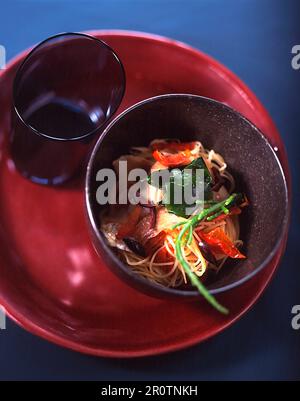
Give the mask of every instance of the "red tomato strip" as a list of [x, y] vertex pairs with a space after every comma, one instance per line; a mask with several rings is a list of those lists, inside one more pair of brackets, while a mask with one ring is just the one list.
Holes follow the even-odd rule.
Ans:
[[234, 245], [221, 228], [217, 227], [209, 232], [208, 233], [198, 232], [200, 235], [210, 247], [213, 252], [219, 254], [224, 254], [232, 258], [240, 258], [242, 259], [247, 257], [241, 253]]
[[189, 149], [186, 150], [175, 154], [164, 153], [157, 150], [154, 151], [153, 154], [154, 159], [163, 165], [167, 167], [175, 167], [188, 164], [194, 160], [194, 158]]

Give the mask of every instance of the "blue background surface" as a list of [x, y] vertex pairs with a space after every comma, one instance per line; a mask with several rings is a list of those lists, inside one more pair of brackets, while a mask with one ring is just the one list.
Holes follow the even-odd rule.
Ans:
[[291, 49], [293, 45], [300, 44], [299, 1], [253, 0], [146, 0], [52, 1], [48, 0], [14, 1], [0, 1], [0, 43], [6, 47], [8, 60], [29, 46], [53, 34], [64, 31], [75, 31], [110, 28], [146, 31], [168, 36], [188, 43], [212, 55], [231, 69], [245, 81], [265, 105], [277, 125], [287, 148], [293, 177], [294, 190], [292, 223], [287, 250], [277, 275], [257, 305], [242, 319], [227, 331], [203, 344], [172, 354], [135, 360], [112, 360], [81, 355], [58, 347], [31, 335], [9, 321], [5, 331], [0, 331], [0, 379], [44, 379], [145, 380], [191, 379], [196, 380], [261, 380], [300, 379], [300, 330], [296, 331], [291, 328], [292, 306], [300, 303], [300, 265], [298, 256], [300, 216], [299, 211], [300, 201], [299, 180], [300, 70], [296, 71], [291, 68]]

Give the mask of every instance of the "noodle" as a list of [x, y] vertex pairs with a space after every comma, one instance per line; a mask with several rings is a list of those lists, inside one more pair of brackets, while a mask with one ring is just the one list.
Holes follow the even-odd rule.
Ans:
[[[169, 287], [179, 287], [183, 284], [187, 284], [187, 279], [185, 271], [176, 258], [175, 243], [174, 234], [178, 234], [180, 227], [172, 233], [168, 232], [163, 242], [153, 250], [151, 254], [146, 257], [140, 256], [129, 249], [122, 250], [115, 238], [115, 245], [119, 250], [119, 255], [131, 268], [134, 272], [147, 279], [158, 284]], [[208, 233], [217, 228], [222, 230], [237, 248], [243, 244], [239, 237], [239, 221], [237, 215], [230, 215], [222, 219], [217, 219], [210, 221], [201, 221], [191, 234], [190, 243], [187, 237], [184, 243], [180, 246], [184, 260], [189, 264], [191, 269], [198, 277], [202, 277], [209, 269], [218, 273], [226, 261], [229, 256], [223, 255], [215, 255], [217, 263], [214, 264], [206, 260], [198, 244], [201, 240], [199, 233]], [[235, 189], [235, 181], [233, 177], [227, 170], [227, 164], [221, 155], [212, 150], [206, 150], [200, 142], [195, 142], [195, 145], [191, 152], [195, 158], [202, 157], [209, 171], [212, 172], [213, 168], [218, 170], [220, 177], [224, 178], [229, 185], [223, 186], [214, 195], [215, 200], [222, 200], [227, 198]], [[166, 143], [166, 140], [156, 140], [151, 143], [149, 147], [133, 147], [131, 158], [135, 155], [142, 160], [153, 161], [151, 145], [155, 142], [155, 144]], [[105, 219], [101, 226], [103, 232], [109, 240], [110, 245], [114, 244], [114, 235], [111, 231], [107, 232]], [[166, 260], [161, 261], [160, 256], [163, 251], [169, 256]]]

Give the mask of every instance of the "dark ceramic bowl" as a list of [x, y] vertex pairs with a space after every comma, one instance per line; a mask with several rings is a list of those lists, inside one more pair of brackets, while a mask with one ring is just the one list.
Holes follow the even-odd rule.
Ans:
[[199, 293], [192, 288], [178, 289], [166, 288], [155, 284], [132, 272], [130, 268], [119, 259], [112, 248], [108, 245], [99, 228], [99, 217], [100, 207], [96, 201], [96, 190], [99, 184], [96, 180], [96, 172], [102, 168], [112, 167], [112, 161], [129, 151], [130, 147], [147, 145], [155, 138], [177, 138], [184, 141], [200, 140], [206, 148], [213, 149], [222, 154], [236, 180], [237, 191], [246, 193], [251, 205], [244, 209], [240, 217], [240, 238], [244, 241], [243, 252], [248, 259], [227, 261], [225, 266], [208, 287], [213, 295], [231, 289], [245, 282], [265, 267], [275, 254], [286, 232], [288, 221], [288, 196], [285, 176], [274, 150], [261, 132], [249, 121], [236, 111], [225, 105], [212, 99], [186, 94], [172, 94], [154, 97], [141, 102], [128, 109], [114, 119], [104, 132], [94, 148], [88, 167], [86, 181], [86, 205], [94, 246], [109, 268], [128, 284], [149, 295], [162, 297], [167, 296], [197, 297]]

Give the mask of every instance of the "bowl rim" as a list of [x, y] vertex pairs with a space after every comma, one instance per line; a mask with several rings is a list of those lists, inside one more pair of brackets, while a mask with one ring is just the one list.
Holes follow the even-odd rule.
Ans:
[[279, 158], [269, 140], [257, 126], [235, 109], [224, 103], [208, 97], [187, 93], [169, 93], [155, 96], [142, 100], [127, 108], [113, 119], [107, 126], [96, 143], [91, 153], [87, 168], [85, 182], [85, 206], [88, 217], [89, 223], [96, 238], [104, 252], [109, 256], [122, 272], [129, 276], [132, 280], [150, 288], [157, 292], [161, 292], [162, 296], [168, 294], [173, 296], [190, 298], [199, 297], [199, 292], [195, 290], [182, 290], [175, 288], [165, 287], [150, 281], [143, 277], [135, 273], [123, 262], [117, 256], [105, 240], [98, 227], [93, 215], [90, 199], [91, 194], [90, 185], [91, 176], [96, 156], [101, 145], [113, 126], [117, 124], [121, 119], [132, 111], [148, 103], [163, 99], [175, 98], [200, 99], [205, 101], [222, 107], [233, 113], [250, 125], [265, 142], [271, 151], [278, 165], [283, 180], [285, 200], [284, 211], [284, 218], [281, 232], [277, 239], [273, 248], [269, 255], [250, 273], [241, 279], [233, 283], [214, 289], [208, 291], [213, 295], [219, 294], [233, 289], [245, 283], [265, 268], [271, 261], [279, 249], [288, 231], [290, 212], [290, 199], [286, 177]]

